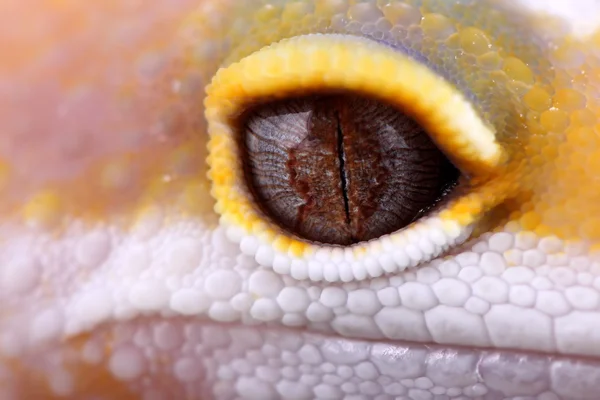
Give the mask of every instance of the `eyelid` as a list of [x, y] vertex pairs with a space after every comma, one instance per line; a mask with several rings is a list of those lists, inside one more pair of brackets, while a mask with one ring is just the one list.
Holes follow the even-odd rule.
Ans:
[[[211, 192], [217, 201], [216, 208], [221, 215], [221, 223], [228, 227], [232, 239], [240, 242], [241, 249], [264, 266], [273, 267], [276, 272], [290, 274], [297, 279], [337, 281], [359, 280], [399, 271], [438, 256], [449, 247], [465, 239], [470, 232], [468, 224], [457, 223], [457, 218], [440, 218], [436, 215], [421, 219], [408, 230], [390, 234], [381, 239], [342, 248], [313, 244], [292, 237], [269, 222], [257, 211], [245, 186], [235, 130], [237, 117], [247, 106], [255, 103], [313, 91], [344, 90], [370, 95], [411, 114], [429, 130], [430, 136], [451, 154], [457, 165], [474, 176], [484, 175], [499, 166], [505, 156], [492, 128], [482, 121], [468, 102], [452, 87], [435, 73], [412, 59], [371, 40], [348, 35], [307, 35], [285, 40], [267, 47], [217, 72], [207, 91], [205, 105], [209, 136], [209, 175], [213, 184]], [[464, 204], [469, 204], [469, 210], [477, 212], [484, 207], [462, 199], [456, 210], [465, 210]], [[414, 247], [414, 252], [404, 253]], [[414, 232], [423, 232], [415, 237]]]
[[[493, 169], [503, 161], [505, 155], [495, 136], [495, 129], [481, 120], [477, 113], [462, 95], [447, 82], [426, 67], [395, 51], [367, 39], [343, 35], [308, 35], [286, 40], [270, 46], [218, 71], [207, 91], [205, 104], [208, 123], [219, 127], [231, 125], [235, 116], [247, 105], [269, 99], [286, 97], [297, 93], [345, 89], [352, 92], [364, 92], [398, 108], [415, 117], [441, 147], [451, 154], [459, 168], [474, 175]], [[213, 132], [213, 137], [221, 133]]]

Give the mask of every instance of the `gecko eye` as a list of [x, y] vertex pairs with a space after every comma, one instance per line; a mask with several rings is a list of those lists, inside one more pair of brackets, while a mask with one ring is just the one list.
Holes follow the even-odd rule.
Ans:
[[337, 34], [317, 35], [308, 34], [292, 37], [262, 48], [235, 61], [230, 60], [215, 75], [207, 90], [205, 112], [210, 137], [208, 162], [215, 207], [231, 240], [239, 242], [242, 252], [253, 257], [259, 264], [296, 278], [330, 282], [360, 280], [397, 272], [433, 259], [470, 236], [473, 224], [487, 210], [501, 200], [498, 187], [486, 195], [491, 177], [501, 169], [505, 159], [504, 149], [497, 140], [494, 124], [490, 123], [458, 87], [417, 57], [364, 37]]
[[421, 216], [441, 199], [456, 182], [458, 172], [431, 140], [416, 121], [394, 108], [371, 99], [344, 94], [295, 98], [273, 102], [252, 108], [241, 119], [241, 142], [247, 184], [261, 210], [282, 228], [304, 239], [325, 244], [349, 245], [377, 238], [403, 228]]

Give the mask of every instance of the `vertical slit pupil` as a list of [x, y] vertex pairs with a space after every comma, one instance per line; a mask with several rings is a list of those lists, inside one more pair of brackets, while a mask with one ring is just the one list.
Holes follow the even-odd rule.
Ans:
[[271, 102], [250, 108], [240, 119], [242, 157], [247, 184], [259, 208], [280, 227], [297, 236], [312, 241], [327, 244], [348, 245], [373, 239], [405, 227], [438, 202], [457, 179], [459, 173], [431, 140], [418, 123], [397, 109], [375, 100], [361, 96], [336, 94], [307, 96]]
[[344, 207], [346, 216], [346, 224], [350, 224], [351, 221], [349, 209], [348, 191], [348, 185], [346, 173], [345, 168], [345, 159], [344, 138], [344, 134], [342, 128], [339, 112], [336, 113], [337, 127], [337, 133], [338, 153], [340, 168], [340, 178], [342, 189], [341, 191], [344, 203]]

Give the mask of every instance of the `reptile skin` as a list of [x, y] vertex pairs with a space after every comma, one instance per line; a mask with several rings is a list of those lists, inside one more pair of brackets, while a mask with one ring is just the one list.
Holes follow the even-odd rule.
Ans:
[[[298, 1], [172, 0], [140, 1], [5, 0], [0, 5], [0, 399], [377, 399], [443, 400], [448, 399], [598, 399], [600, 394], [600, 121], [600, 2], [579, 0], [570, 2], [475, 0], [314, 0]], [[375, 266], [348, 276], [333, 270], [310, 272], [270, 268], [271, 257], [258, 256], [249, 238], [258, 221], [247, 219], [237, 198], [221, 186], [240, 168], [222, 156], [215, 118], [236, 100], [217, 96], [237, 90], [263, 74], [272, 74], [269, 96], [282, 92], [277, 73], [267, 69], [267, 55], [246, 77], [235, 72], [240, 60], [286, 38], [301, 36], [286, 54], [305, 51], [304, 42], [321, 51], [314, 32], [343, 35], [331, 43], [391, 54], [400, 48], [452, 84], [492, 128], [492, 138], [477, 149], [492, 149], [488, 158], [470, 149], [462, 138], [440, 136], [435, 140], [468, 177], [468, 183], [439, 217], [458, 228], [455, 244], [427, 258], [428, 247], [417, 248], [414, 265], [387, 275]], [[310, 246], [285, 239], [272, 248], [298, 258]], [[408, 238], [420, 244], [434, 234], [421, 227]], [[302, 73], [301, 57], [285, 68]], [[219, 67], [227, 80], [212, 79]], [[345, 69], [365, 73], [361, 66], [353, 64]], [[367, 250], [377, 260], [377, 244]], [[223, 87], [239, 78], [241, 86]]]

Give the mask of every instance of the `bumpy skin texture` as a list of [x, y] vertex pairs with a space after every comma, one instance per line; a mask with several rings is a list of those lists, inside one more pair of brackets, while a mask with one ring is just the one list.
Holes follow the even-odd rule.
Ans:
[[[0, 398], [155, 399], [168, 398], [283, 399], [595, 399], [600, 388], [600, 269], [596, 251], [600, 238], [598, 106], [600, 41], [593, 20], [600, 7], [591, 1], [580, 4], [579, 24], [541, 13], [539, 3], [487, 2], [406, 1], [322, 1], [290, 2], [159, 1], [148, 4], [133, 2], [15, 1], [0, 4], [1, 47], [0, 62], [0, 304]], [[474, 222], [475, 236], [443, 257], [396, 274], [347, 283], [301, 280], [260, 265], [228, 239], [213, 207], [206, 163], [208, 139], [203, 112], [204, 88], [220, 65], [227, 65], [285, 36], [320, 31], [327, 22], [326, 17], [355, 34], [374, 22], [390, 32], [395, 25], [413, 27], [404, 39], [433, 63], [472, 100], [475, 108], [496, 127], [497, 139], [511, 157], [499, 177], [513, 182], [508, 193], [485, 192], [503, 199]], [[460, 220], [474, 202], [466, 202], [446, 216]], [[451, 58], [445, 48], [457, 50], [461, 57]]]

